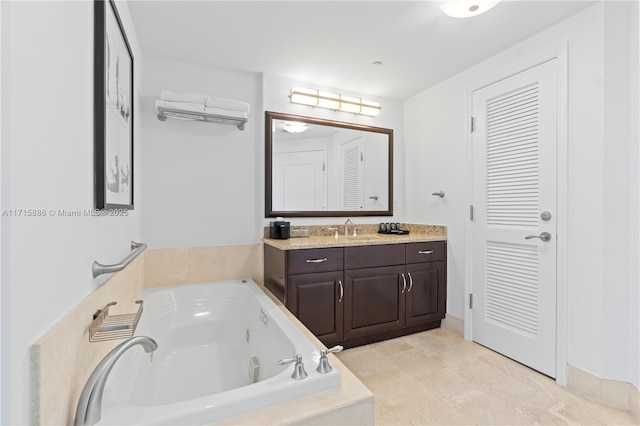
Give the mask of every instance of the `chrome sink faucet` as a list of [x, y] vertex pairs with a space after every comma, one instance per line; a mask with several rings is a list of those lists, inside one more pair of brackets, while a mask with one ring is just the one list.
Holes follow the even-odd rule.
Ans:
[[351, 218], [348, 218], [345, 223], [344, 228], [344, 236], [346, 237], [349, 235], [348, 230], [348, 225], [352, 225], [354, 224]]
[[104, 389], [108, 376], [116, 362], [128, 349], [139, 344], [143, 346], [145, 352], [150, 353], [157, 349], [157, 344], [152, 338], [144, 336], [136, 336], [125, 341], [117, 346], [99, 363], [90, 376], [85, 385], [79, 399], [77, 407], [74, 426], [87, 425], [94, 425], [101, 419], [101, 406]]

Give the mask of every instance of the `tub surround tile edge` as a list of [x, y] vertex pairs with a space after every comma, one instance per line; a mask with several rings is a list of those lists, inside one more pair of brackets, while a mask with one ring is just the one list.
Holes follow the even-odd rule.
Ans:
[[31, 387], [30, 422], [33, 425], [40, 425], [40, 404], [41, 396], [39, 391], [40, 387], [41, 359], [40, 351], [41, 349], [39, 344], [33, 344], [30, 349]]

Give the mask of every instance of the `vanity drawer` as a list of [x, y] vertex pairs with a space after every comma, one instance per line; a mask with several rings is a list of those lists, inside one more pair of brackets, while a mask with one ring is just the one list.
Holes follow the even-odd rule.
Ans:
[[287, 274], [290, 275], [310, 273], [336, 271], [343, 269], [343, 247], [337, 248], [305, 249], [288, 251], [288, 263]]
[[407, 243], [406, 248], [406, 263], [416, 263], [445, 260], [446, 250], [446, 242], [442, 241], [436, 241], [432, 242]]
[[378, 245], [364, 246], [344, 247], [345, 255], [344, 266], [346, 270], [386, 266], [400, 265], [405, 263], [405, 251], [404, 244], [389, 244], [385, 245]]

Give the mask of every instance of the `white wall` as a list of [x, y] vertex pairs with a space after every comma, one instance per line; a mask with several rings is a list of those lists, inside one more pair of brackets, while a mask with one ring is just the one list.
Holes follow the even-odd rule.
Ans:
[[[93, 207], [93, 2], [52, 2], [2, 2], [2, 209], [85, 209]], [[29, 346], [98, 285], [90, 273], [93, 260], [109, 263], [120, 262], [129, 252], [129, 241], [141, 238], [140, 137], [139, 116], [134, 113], [135, 145], [134, 160], [135, 210], [125, 217], [2, 217], [2, 236], [3, 368], [3, 424], [28, 424], [30, 416], [30, 389]], [[134, 108], [139, 108], [138, 93], [140, 88], [141, 54], [126, 4], [118, 3], [135, 59], [135, 85]]]
[[[4, 398], [3, 394], [4, 382], [2, 373], [5, 368], [3, 359], [2, 352], [3, 341], [5, 338], [5, 327], [6, 321], [3, 317], [3, 299], [2, 295], [3, 291], [3, 286], [2, 284], [4, 275], [2, 266], [4, 262], [4, 249], [5, 241], [3, 237], [3, 226], [0, 224], [0, 423], [2, 423], [4, 418], [2, 412], [2, 408], [4, 404]], [[2, 15], [3, 5], [0, 1], [0, 52], [3, 50], [2, 45], [2, 35], [3, 34]], [[2, 99], [2, 55], [0, 55], [0, 99]], [[2, 125], [2, 106], [0, 102], [0, 140], [3, 140]], [[3, 195], [2, 186], [0, 183], [0, 210], [4, 203], [2, 196]], [[2, 176], [2, 159], [2, 148], [0, 145], [0, 176]]]
[[[396, 100], [376, 98], [365, 93], [351, 93], [345, 90], [338, 88], [320, 86], [311, 82], [304, 82], [273, 75], [263, 74], [263, 94], [264, 110], [269, 111], [362, 124], [385, 128], [390, 128], [394, 130], [394, 186], [393, 190], [394, 204], [394, 212], [393, 217], [385, 216], [358, 217], [353, 220], [357, 223], [400, 222], [404, 222], [404, 185], [405, 181], [404, 164], [404, 152], [403, 107], [402, 102]], [[290, 90], [294, 87], [300, 87], [323, 90], [332, 93], [340, 93], [348, 96], [363, 97], [369, 100], [379, 102], [382, 108], [381, 112], [377, 117], [372, 117], [291, 103], [289, 97]], [[290, 218], [291, 226], [309, 224], [317, 225], [342, 223], [345, 218]], [[263, 223], [267, 225], [271, 219], [264, 219]], [[263, 180], [261, 192], [264, 196], [264, 182]], [[261, 206], [261, 213], [264, 218], [264, 208]]]
[[[142, 177], [144, 188], [141, 201], [144, 205], [143, 230], [144, 238], [151, 248], [214, 246], [259, 243], [262, 235], [261, 202], [264, 149], [260, 75], [229, 71], [150, 56], [145, 56], [141, 115], [144, 132], [142, 151], [145, 166]], [[245, 131], [238, 130], [235, 126], [169, 119], [163, 122], [158, 120], [154, 104], [163, 89], [177, 92], [198, 93], [249, 102], [252, 107]]]
[[[638, 191], [633, 191], [630, 175], [638, 166], [630, 133], [631, 105], [625, 93], [630, 91], [632, 78], [636, 80], [624, 58], [628, 53], [631, 20], [623, 18], [635, 7], [632, 3], [610, 2], [598, 4], [571, 18], [405, 101], [406, 160], [406, 215], [408, 221], [449, 225], [448, 312], [461, 318], [465, 313], [465, 266], [467, 262], [467, 234], [470, 185], [467, 138], [469, 113], [467, 103], [468, 90], [523, 62], [568, 43], [569, 82], [568, 117], [568, 200], [558, 200], [568, 203], [568, 236], [557, 236], [567, 242], [569, 253], [568, 266], [568, 282], [560, 282], [568, 290], [568, 363], [599, 377], [637, 383], [637, 356], [631, 360], [633, 346], [637, 355], [637, 310], [637, 283], [630, 272], [638, 261], [629, 255], [638, 249], [628, 231], [629, 225], [636, 224], [639, 216], [631, 217], [629, 199], [637, 201]], [[446, 197], [441, 200], [428, 195], [434, 188], [425, 188], [424, 181], [446, 191]], [[620, 45], [625, 46], [620, 55], [614, 52]]]
[[[629, 302], [631, 306], [631, 332], [629, 338], [632, 343], [632, 347], [630, 355], [630, 360], [640, 360], [640, 308], [640, 262], [636, 261], [640, 258], [640, 220], [633, 222], [628, 233], [636, 238], [631, 243], [630, 259], [636, 259], [634, 268], [632, 264], [631, 280], [632, 284]], [[633, 81], [631, 92], [636, 95], [633, 99], [631, 112], [632, 122], [631, 140], [636, 142], [632, 144], [632, 153], [629, 158], [632, 163], [631, 168], [631, 182], [635, 182], [635, 188], [630, 195], [632, 202], [630, 218], [640, 218], [640, 82], [636, 77]], [[640, 76], [640, 5], [635, 3], [635, 12], [630, 14], [630, 18], [637, 23], [631, 32], [633, 41], [631, 47], [631, 76]], [[632, 362], [631, 381], [636, 388], [640, 388], [640, 362]]]
[[[632, 22], [637, 2], [607, 4], [604, 11], [604, 83], [603, 140], [604, 146], [602, 159], [604, 191], [603, 203], [604, 215], [603, 277], [601, 295], [603, 315], [603, 336], [602, 347], [616, 350], [603, 350], [602, 374], [607, 378], [629, 380], [630, 368], [636, 369], [640, 358], [631, 358], [634, 339], [632, 335], [632, 288], [639, 285], [637, 280], [632, 287], [633, 265], [638, 263], [639, 258], [631, 256], [638, 251], [633, 230], [640, 220], [637, 214], [633, 217], [633, 205], [637, 203], [637, 190], [632, 174], [640, 165], [633, 153], [637, 150], [638, 140], [632, 139], [633, 129], [632, 105], [634, 97], [632, 90], [634, 80], [638, 80], [638, 74], [632, 75], [632, 61], [637, 59], [637, 52], [631, 51], [635, 43], [631, 38], [633, 25], [638, 26], [637, 22]], [[640, 337], [636, 333], [635, 342]]]

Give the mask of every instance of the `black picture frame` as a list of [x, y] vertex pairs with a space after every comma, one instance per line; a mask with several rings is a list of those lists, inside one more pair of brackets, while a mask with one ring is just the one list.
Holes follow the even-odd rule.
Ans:
[[124, 209], [130, 210], [134, 208], [133, 188], [134, 180], [133, 158], [134, 150], [134, 104], [133, 100], [134, 90], [134, 58], [116, 6], [113, 0], [94, 0], [94, 188], [94, 207], [99, 210]]

